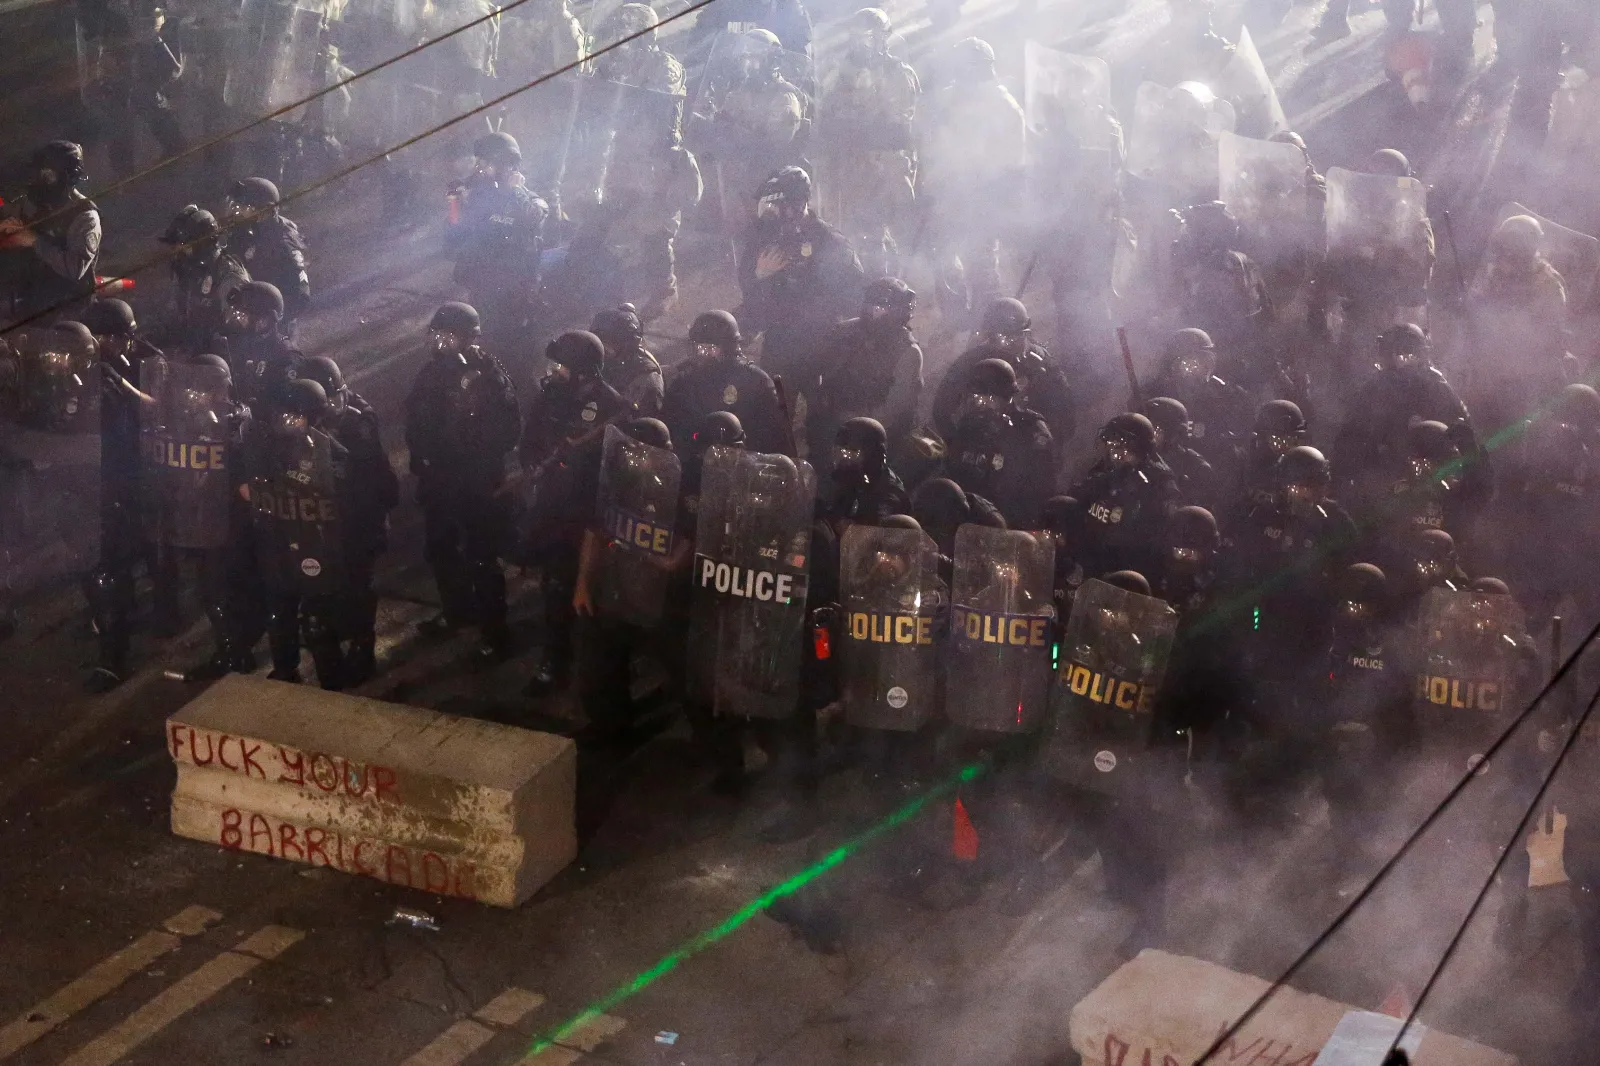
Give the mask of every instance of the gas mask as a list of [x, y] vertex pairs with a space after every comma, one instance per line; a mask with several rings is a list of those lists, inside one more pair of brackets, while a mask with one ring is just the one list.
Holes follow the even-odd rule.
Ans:
[[1413, 456], [1408, 460], [1407, 467], [1408, 476], [1411, 481], [1418, 483], [1429, 483], [1435, 480], [1438, 470], [1438, 463], [1431, 459], [1417, 456]]
[[453, 332], [444, 330], [429, 330], [429, 348], [433, 355], [440, 356], [454, 356], [459, 358], [463, 356], [465, 348], [463, 340], [459, 335]]
[[1321, 496], [1320, 487], [1314, 483], [1302, 482], [1289, 482], [1283, 486], [1283, 497], [1289, 513], [1296, 517], [1308, 517], [1315, 511]]
[[989, 349], [1013, 356], [1019, 356], [1026, 350], [1027, 340], [1027, 334], [1023, 332], [1014, 333], [994, 332], [981, 333], [981, 343]]
[[1184, 355], [1175, 361], [1174, 370], [1179, 381], [1188, 387], [1196, 387], [1210, 378], [1214, 372], [1215, 356], [1211, 353]]
[[697, 342], [692, 345], [694, 362], [705, 364], [714, 362], [722, 358], [722, 347], [717, 344], [706, 342]]
[[1412, 567], [1415, 576], [1422, 585], [1431, 587], [1444, 579], [1448, 571], [1448, 566], [1445, 560], [1432, 557], [1421, 557], [1413, 560]]
[[1302, 442], [1298, 436], [1293, 434], [1257, 432], [1253, 438], [1253, 447], [1258, 456], [1270, 464]]
[[866, 449], [841, 445], [836, 447], [834, 451], [833, 475], [837, 478], [855, 479], [864, 476], [867, 461]]
[[242, 307], [234, 306], [229, 308], [225, 315], [223, 325], [223, 332], [231, 336], [242, 336], [249, 335], [259, 332], [252, 317], [246, 309]]
[[306, 416], [286, 412], [276, 415], [273, 424], [274, 433], [281, 439], [286, 441], [295, 439], [305, 434], [309, 428], [309, 420]]
[[962, 401], [958, 410], [958, 422], [988, 422], [997, 419], [1005, 408], [1002, 397], [979, 393], [969, 393]]
[[1102, 459], [1110, 466], [1117, 469], [1130, 469], [1138, 464], [1140, 455], [1133, 441], [1123, 434], [1112, 434], [1101, 437], [1099, 442]]
[[1179, 546], [1175, 546], [1169, 549], [1168, 556], [1169, 563], [1175, 571], [1183, 573], [1192, 573], [1198, 570], [1205, 560], [1205, 554], [1198, 548]]

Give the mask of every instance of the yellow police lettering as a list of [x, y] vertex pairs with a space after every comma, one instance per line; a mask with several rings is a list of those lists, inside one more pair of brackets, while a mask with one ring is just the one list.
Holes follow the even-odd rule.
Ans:
[[870, 620], [869, 616], [864, 613], [858, 612], [851, 615], [850, 632], [852, 639], [863, 641], [868, 639]]
[[932, 628], [933, 618], [919, 617], [917, 621], [917, 633], [916, 640], [918, 645], [929, 645], [933, 644]]
[[1072, 669], [1069, 681], [1070, 688], [1073, 694], [1081, 696], [1086, 695], [1090, 687], [1092, 675], [1088, 669], [1080, 665], [1075, 664]]
[[1029, 632], [1031, 628], [1029, 620], [1021, 618], [1012, 618], [1009, 625], [1009, 643], [1018, 646], [1026, 646], [1029, 642]]
[[1117, 684], [1115, 702], [1117, 707], [1124, 710], [1134, 710], [1137, 705], [1137, 695], [1141, 686], [1129, 681], [1122, 681]]
[[912, 616], [901, 615], [894, 618], [894, 641], [899, 644], [909, 644], [915, 641], [916, 620]]

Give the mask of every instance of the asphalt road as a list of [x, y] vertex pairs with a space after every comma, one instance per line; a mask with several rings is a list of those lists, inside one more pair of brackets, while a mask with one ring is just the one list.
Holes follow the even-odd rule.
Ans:
[[[741, 806], [709, 794], [709, 773], [674, 727], [640, 753], [637, 778], [586, 855], [520, 910], [505, 912], [177, 839], [166, 827], [172, 776], [161, 722], [194, 693], [161, 674], [204, 653], [203, 624], [172, 646], [139, 638], [137, 675], [115, 694], [90, 699], [79, 688], [92, 648], [71, 583], [55, 582], [28, 596], [22, 631], [0, 649], [5, 734], [0, 765], [0, 1062], [23, 1064], [325, 1063], [483, 1065], [517, 1062], [534, 1040], [720, 923], [768, 887], [806, 868], [872, 820], [863, 783], [850, 771], [826, 786], [827, 827], [808, 843], [763, 845], [756, 832], [778, 800], [762, 790]], [[963, 895], [953, 868], [920, 903], [886, 891], [894, 850], [877, 843], [854, 853], [805, 897], [842, 914], [841, 952], [821, 955], [772, 917], [759, 915], [530, 1062], [631, 1064], [1064, 1064], [1070, 1007], [1114, 967], [1131, 917], [1105, 898], [1095, 861], [1070, 842], [1058, 850], [1049, 889], [1016, 915], [999, 880]], [[357, 180], [301, 210], [325, 296], [298, 338], [308, 354], [332, 354], [389, 423], [393, 459], [404, 464], [392, 422], [417, 366], [425, 317], [452, 292], [431, 225], [391, 232], [373, 223], [374, 184]], [[1348, 895], [1347, 878], [1329, 877], [1316, 805], [1281, 822], [1236, 835], [1219, 826], [1176, 881], [1172, 947], [1264, 974], [1281, 967]], [[1296, 7], [1260, 42], [1290, 113], [1324, 168], [1396, 143], [1449, 170], [1465, 202], [1479, 196], [1494, 160], [1495, 109], [1479, 102], [1424, 131], [1403, 124], [1380, 90], [1374, 10], [1360, 15], [1356, 37], [1326, 50], [1303, 52], [1315, 7]], [[485, 676], [462, 671], [462, 643], [418, 644], [410, 630], [434, 598], [417, 550], [417, 514], [409, 504], [396, 515], [395, 549], [380, 575], [383, 672], [365, 692], [422, 706], [526, 722], [575, 717], [569, 699], [534, 707], [522, 696], [527, 654]], [[1371, 1008], [1397, 987], [1414, 994], [1446, 916], [1466, 906], [1488, 819], [1455, 835], [1307, 971], [1310, 984]], [[1564, 1030], [1558, 991], [1572, 976], [1559, 933], [1519, 953], [1515, 970], [1490, 944], [1494, 906], [1470, 938], [1454, 988], [1443, 988], [1428, 1022], [1536, 1056]], [[969, 6], [962, 27], [934, 35], [908, 22], [911, 58], [972, 32], [996, 42], [1008, 77], [1018, 75], [1021, 34], [1122, 55], [1161, 24], [1160, 4], [1144, 0], [1127, 10], [1082, 14], [1068, 4], [1017, 17], [1006, 2]], [[732, 281], [719, 265], [685, 275], [683, 303], [657, 330], [679, 336], [694, 311], [732, 301]], [[134, 217], [153, 218], [193, 194], [174, 176], [123, 215], [118, 255], [140, 255]], [[535, 640], [536, 586], [514, 574], [515, 613], [524, 653]], [[949, 833], [947, 806], [899, 831], [937, 855]], [[1429, 789], [1407, 789], [1382, 840], [1392, 844]], [[437, 933], [386, 923], [397, 905], [437, 916]], [[1062, 823], [1035, 827], [1043, 842], [1070, 835]]]

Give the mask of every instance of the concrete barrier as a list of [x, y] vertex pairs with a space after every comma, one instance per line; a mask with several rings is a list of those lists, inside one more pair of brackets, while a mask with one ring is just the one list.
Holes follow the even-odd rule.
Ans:
[[[1072, 1044], [1086, 1066], [1191, 1066], [1232, 1021], [1268, 988], [1268, 982], [1198, 959], [1147, 949], [1122, 966], [1074, 1007], [1069, 1020]], [[1364, 1031], [1382, 1028], [1387, 1019], [1322, 997], [1284, 987], [1210, 1061], [1218, 1066], [1346, 1066], [1377, 1061], [1369, 1051], [1364, 1057], [1349, 1057]], [[1517, 1066], [1513, 1056], [1443, 1033], [1425, 1029], [1411, 1059], [1416, 1066]], [[1388, 1040], [1400, 1023], [1389, 1021]]]
[[167, 746], [179, 772], [171, 810], [172, 831], [180, 836], [505, 907], [520, 905], [575, 857], [575, 745], [567, 738], [312, 688], [232, 675], [214, 685], [167, 720]]

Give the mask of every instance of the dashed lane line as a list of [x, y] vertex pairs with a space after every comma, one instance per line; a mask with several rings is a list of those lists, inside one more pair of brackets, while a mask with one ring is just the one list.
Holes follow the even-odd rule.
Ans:
[[50, 1032], [77, 1013], [102, 998], [161, 957], [179, 947], [183, 938], [195, 936], [222, 917], [219, 913], [200, 906], [192, 906], [164, 921], [162, 930], [148, 931], [130, 944], [102, 960], [83, 974], [31, 1008], [0, 1030], [0, 1060], [7, 1058]]
[[485, 1045], [501, 1030], [516, 1025], [544, 1003], [544, 996], [513, 987], [504, 991], [467, 1019], [458, 1021], [428, 1045], [404, 1061], [400, 1066], [456, 1066]]
[[305, 936], [302, 931], [276, 926], [266, 926], [241, 942], [232, 950], [219, 954], [150, 1000], [112, 1028], [65, 1059], [59, 1066], [110, 1066], [178, 1019], [263, 963], [275, 958]]
[[594, 1017], [561, 1038], [553, 1045], [523, 1057], [515, 1066], [569, 1066], [583, 1058], [584, 1054], [591, 1052], [626, 1028], [627, 1023], [624, 1019], [602, 1014]]

